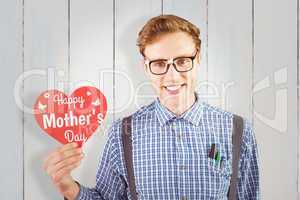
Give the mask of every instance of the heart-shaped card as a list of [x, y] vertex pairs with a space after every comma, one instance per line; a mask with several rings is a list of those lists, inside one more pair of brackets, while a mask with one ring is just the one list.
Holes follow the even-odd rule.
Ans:
[[100, 90], [94, 87], [85, 86], [77, 89], [69, 96], [58, 90], [48, 90], [44, 92], [38, 97], [34, 106], [35, 118], [40, 127], [49, 135], [61, 143], [64, 144], [75, 142], [80, 146], [83, 145], [103, 122], [107, 111], [107, 102], [105, 97]]

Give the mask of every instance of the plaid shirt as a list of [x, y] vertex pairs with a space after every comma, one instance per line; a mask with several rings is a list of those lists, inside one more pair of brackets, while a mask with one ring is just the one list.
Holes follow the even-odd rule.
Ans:
[[[134, 112], [132, 119], [133, 161], [136, 185], [139, 199], [198, 199], [227, 199], [227, 194], [230, 184], [232, 156], [232, 114], [223, 110], [197, 100], [190, 109], [178, 117], [171, 112], [156, 99], [153, 103]], [[98, 170], [96, 177], [96, 187], [91, 189], [80, 185], [80, 191], [77, 200], [116, 199], [131, 199], [127, 183], [127, 173], [125, 168], [123, 150], [121, 138], [122, 130], [122, 120], [117, 120], [110, 129], [109, 135]], [[258, 149], [252, 127], [248, 121], [244, 119], [244, 126], [241, 151], [241, 158], [239, 164], [238, 199], [245, 200], [251, 200], [260, 199], [259, 182]], [[214, 159], [207, 157], [213, 142], [221, 155], [222, 163], [218, 162]]]

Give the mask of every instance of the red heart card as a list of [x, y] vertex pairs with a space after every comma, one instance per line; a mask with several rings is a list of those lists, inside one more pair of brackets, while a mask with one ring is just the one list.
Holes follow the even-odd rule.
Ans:
[[35, 118], [40, 127], [48, 134], [64, 145], [65, 144], [75, 142], [80, 146], [87, 141], [90, 137], [102, 123], [106, 115], [107, 109], [107, 102], [105, 96], [96, 87], [85, 86], [77, 89], [69, 96], [58, 90], [49, 90], [42, 93], [38, 98], [34, 106], [35, 114]]

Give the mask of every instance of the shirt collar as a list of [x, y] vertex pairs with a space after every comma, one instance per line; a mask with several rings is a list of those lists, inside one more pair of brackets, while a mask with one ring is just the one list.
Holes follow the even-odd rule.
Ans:
[[196, 126], [198, 126], [199, 125], [202, 114], [203, 113], [204, 103], [200, 102], [199, 98], [197, 93], [195, 93], [196, 97], [196, 100], [194, 104], [185, 112], [182, 115], [178, 116], [177, 116], [169, 110], [163, 105], [161, 103], [159, 99], [157, 98], [155, 101], [155, 107], [156, 115], [161, 126], [165, 125], [170, 121], [177, 118], [178, 119], [182, 119], [186, 120]]

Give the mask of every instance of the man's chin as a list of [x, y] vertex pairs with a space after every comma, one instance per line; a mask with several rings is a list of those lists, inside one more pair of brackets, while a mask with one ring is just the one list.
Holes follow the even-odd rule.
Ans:
[[160, 99], [161, 103], [165, 105], [176, 106], [180, 105], [180, 104], [182, 100], [182, 94], [177, 94], [173, 95], [167, 94], [168, 95], [163, 95]]
[[[160, 100], [163, 105], [178, 106], [184, 106], [184, 104], [190, 104], [190, 103], [195, 96], [194, 92], [190, 93], [184, 90], [183, 90], [179, 92], [181, 93], [175, 94], [170, 94], [166, 92], [165, 92], [161, 95], [160, 96]], [[187, 95], [188, 94], [190, 95]]]

